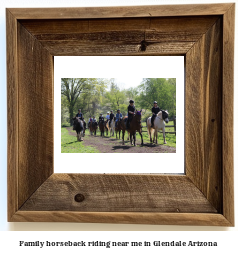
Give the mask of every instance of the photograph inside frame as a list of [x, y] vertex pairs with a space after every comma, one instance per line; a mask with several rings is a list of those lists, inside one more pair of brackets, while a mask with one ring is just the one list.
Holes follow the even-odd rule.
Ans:
[[[184, 121], [184, 101], [185, 88], [184, 73], [184, 56], [145, 56], [141, 57], [125, 56], [84, 56], [62, 57], [54, 57], [54, 173], [159, 173], [184, 174], [184, 134], [185, 130]], [[96, 162], [97, 167], [93, 166]]]
[[64, 153], [176, 153], [176, 78], [143, 78], [131, 77], [129, 78], [61, 78], [61, 152]]

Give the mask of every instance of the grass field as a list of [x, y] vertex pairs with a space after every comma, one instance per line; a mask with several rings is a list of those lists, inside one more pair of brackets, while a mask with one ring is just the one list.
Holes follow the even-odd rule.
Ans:
[[99, 153], [99, 151], [95, 148], [91, 146], [84, 146], [84, 143], [82, 142], [78, 142], [75, 136], [69, 135], [68, 130], [64, 128], [61, 128], [61, 152], [64, 153]]
[[[84, 141], [80, 142], [77, 141], [75, 131], [72, 131], [72, 127], [65, 127], [67, 126], [61, 128], [61, 152], [64, 153], [107, 153], [114, 152], [112, 153], [119, 152], [140, 152], [144, 153], [149, 152], [155, 153], [162, 152], [171, 152], [176, 151], [170, 149], [176, 149], [176, 136], [173, 134], [166, 134], [166, 140], [167, 144], [163, 144], [163, 134], [158, 132], [158, 145], [153, 144], [153, 149], [149, 149], [147, 145], [151, 146], [152, 144], [150, 143], [149, 136], [147, 132], [147, 127], [143, 128], [143, 143], [146, 145], [142, 146], [140, 145], [141, 139], [139, 133], [136, 134], [137, 149], [132, 149], [128, 147], [131, 147], [129, 140], [128, 142], [127, 139], [128, 136], [127, 131], [124, 140], [125, 140], [125, 145], [122, 145], [122, 140], [116, 139], [116, 134], [114, 137], [106, 136], [106, 132], [104, 138], [101, 138], [98, 130], [96, 137], [89, 135], [89, 130], [87, 129], [85, 133]], [[171, 128], [166, 128], [166, 131], [174, 131], [173, 127], [169, 127]], [[141, 126], [145, 126], [144, 122]], [[168, 123], [168, 125], [172, 125], [172, 123]], [[129, 149], [126, 149], [127, 146]]]
[[[176, 147], [176, 138], [175, 134], [167, 134], [169, 133], [165, 134], [167, 144], [165, 144], [163, 145], [174, 147]], [[145, 127], [141, 130], [146, 131], [146, 132], [141, 133], [143, 134], [144, 143], [150, 143], [149, 137], [148, 133], [147, 133], [147, 128]], [[163, 133], [158, 133], [158, 137], [157, 140], [158, 144], [163, 144]], [[164, 131], [170, 132], [174, 132], [174, 127], [169, 127], [164, 129], [166, 130]], [[174, 124], [173, 121], [171, 121], [165, 125], [170, 125], [170, 126]], [[140, 138], [140, 136], [137, 132], [136, 139], [139, 140]], [[146, 124], [144, 121], [141, 126], [146, 126]], [[152, 138], [153, 140], [153, 137]]]
[[[165, 146], [176, 147], [176, 136], [173, 134], [166, 134], [166, 140], [167, 144], [164, 144]], [[143, 139], [144, 143], [150, 143], [150, 141], [149, 136], [147, 132], [143, 132]], [[164, 140], [163, 139], [163, 133], [158, 133], [158, 137], [157, 139], [158, 145], [161, 144], [159, 145], [163, 144]], [[140, 140], [141, 139], [139, 133], [137, 133], [136, 136], [136, 140]], [[146, 130], [146, 128], [143, 128], [143, 130]], [[127, 138], [127, 133], [126, 136]], [[153, 140], [153, 137], [152, 138]]]

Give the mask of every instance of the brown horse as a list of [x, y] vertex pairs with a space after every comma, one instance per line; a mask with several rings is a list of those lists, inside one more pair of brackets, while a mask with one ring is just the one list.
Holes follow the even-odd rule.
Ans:
[[124, 120], [125, 119], [121, 118], [117, 121], [116, 127], [115, 125], [116, 138], [117, 140], [117, 135], [119, 132], [119, 138], [120, 140], [120, 136], [122, 130], [122, 136], [123, 134], [123, 130], [125, 133], [125, 127]]
[[99, 129], [101, 133], [101, 137], [104, 137], [105, 126], [105, 122], [104, 121], [100, 121], [99, 124]]
[[91, 135], [93, 135], [93, 132], [96, 137], [96, 132], [98, 127], [97, 122], [90, 122], [90, 126], [89, 127]]
[[119, 132], [119, 140], [120, 138], [120, 132], [122, 132], [122, 138], [123, 142], [122, 142], [124, 146], [124, 138], [126, 130], [128, 131], [128, 136], [127, 140], [129, 140], [129, 135], [130, 131], [126, 129], [126, 124], [127, 116], [126, 116], [123, 118], [119, 119], [117, 123], [117, 127], [115, 128], [116, 134], [116, 139], [117, 137], [117, 132]]
[[[130, 137], [131, 145], [133, 145], [133, 142], [132, 137], [134, 140], [134, 146], [136, 146], [136, 131], [138, 131], [141, 137], [141, 145], [143, 145], [143, 140], [141, 124], [141, 114], [142, 110], [140, 111], [136, 111], [135, 114], [132, 119], [130, 123], [130, 126], [128, 130], [130, 133]], [[124, 142], [124, 134], [123, 136], [123, 144]]]

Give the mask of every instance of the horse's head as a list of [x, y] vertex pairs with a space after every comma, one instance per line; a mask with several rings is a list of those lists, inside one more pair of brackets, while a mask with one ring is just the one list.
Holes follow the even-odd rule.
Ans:
[[135, 114], [135, 116], [140, 119], [141, 119], [142, 109], [141, 111], [137, 111], [136, 109]]
[[168, 112], [166, 110], [162, 110], [162, 116], [163, 120], [167, 123], [169, 122], [168, 116]]

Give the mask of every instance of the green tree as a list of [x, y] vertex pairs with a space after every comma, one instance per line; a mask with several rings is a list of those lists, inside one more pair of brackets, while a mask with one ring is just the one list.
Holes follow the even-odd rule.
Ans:
[[138, 86], [139, 91], [140, 91], [139, 95], [137, 99], [139, 106], [145, 110], [146, 113], [147, 109], [150, 113], [152, 106], [153, 108], [153, 101], [157, 101], [160, 108], [164, 110], [168, 110], [169, 112], [169, 116], [171, 117], [175, 115], [176, 115], [176, 79], [154, 78], [145, 78], [140, 86]]
[[121, 90], [115, 82], [115, 79], [112, 79], [111, 78], [109, 88], [110, 86], [110, 90], [105, 93], [104, 107], [105, 105], [108, 110], [106, 111], [113, 110], [114, 112], [118, 109], [120, 109], [123, 115], [124, 114], [125, 114], [126, 109], [125, 111], [126, 106], [125, 101], [126, 103], [126, 95], [125, 90]]
[[72, 119], [74, 115], [74, 107], [79, 98], [80, 94], [89, 92], [92, 88], [95, 81], [95, 79], [79, 78], [62, 78], [61, 81], [61, 94], [65, 96], [68, 102], [68, 106], [70, 121], [71, 126], [72, 124]]
[[85, 118], [89, 118], [91, 116], [95, 115], [95, 116], [99, 115], [103, 103], [107, 85], [108, 80], [100, 78], [96, 78], [93, 85], [89, 91], [80, 95], [79, 99], [75, 105], [75, 112], [77, 112], [78, 108], [80, 108]]

